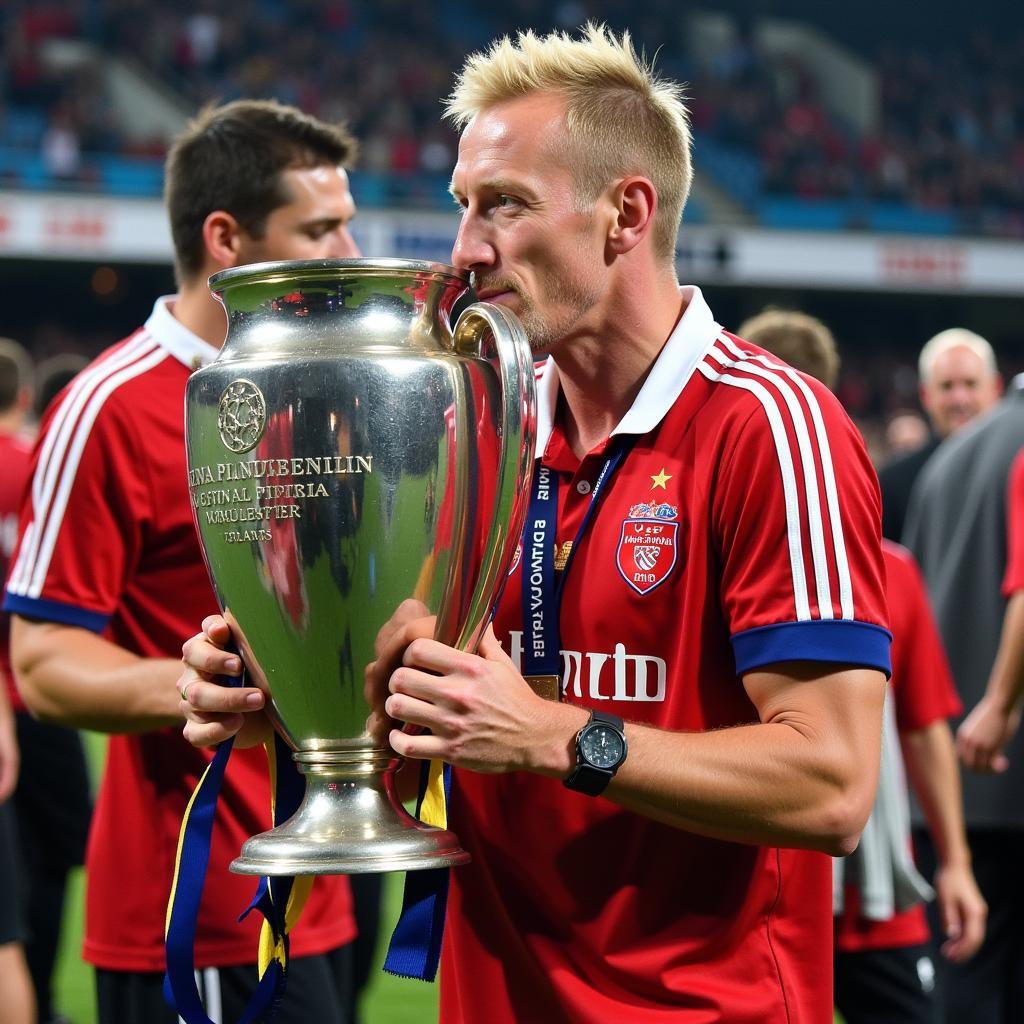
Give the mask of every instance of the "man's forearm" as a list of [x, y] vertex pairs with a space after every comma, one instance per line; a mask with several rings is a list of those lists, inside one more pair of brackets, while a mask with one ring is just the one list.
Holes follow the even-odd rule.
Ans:
[[[671, 825], [711, 837], [754, 844], [815, 849], [837, 856], [851, 852], [871, 810], [880, 756], [881, 709], [885, 683], [880, 673], [852, 673], [807, 682], [797, 712], [773, 714], [770, 701], [759, 700], [764, 720], [754, 724], [706, 732], [676, 733], [626, 723], [629, 756], [604, 794], [620, 806]], [[564, 778], [572, 763], [553, 759], [543, 773]], [[562, 718], [581, 709], [562, 707], [556, 711]], [[787, 702], [792, 683], [786, 682]]]
[[928, 827], [940, 863], [944, 865], [971, 861], [964, 828], [961, 787], [957, 758], [950, 728], [946, 720], [938, 720], [925, 727], [901, 735], [901, 744], [909, 780], [927, 819]]
[[142, 732], [182, 723], [174, 684], [181, 670], [180, 660], [142, 658], [84, 629], [12, 616], [11, 653], [19, 688], [30, 711], [44, 721], [109, 733]]
[[[844, 773], [835, 771], [804, 736], [783, 724], [759, 724], [709, 732], [675, 736], [640, 727], [626, 728], [630, 745], [629, 760], [607, 791], [608, 797], [627, 809], [699, 834], [750, 844], [817, 849], [835, 856], [851, 853], [868, 814], [857, 811]], [[864, 790], [873, 789], [873, 777], [858, 781]], [[872, 774], [867, 757], [864, 772]]]
[[1012, 712], [1024, 696], [1024, 590], [1013, 593], [1006, 607], [999, 645], [984, 698], [1006, 714]]

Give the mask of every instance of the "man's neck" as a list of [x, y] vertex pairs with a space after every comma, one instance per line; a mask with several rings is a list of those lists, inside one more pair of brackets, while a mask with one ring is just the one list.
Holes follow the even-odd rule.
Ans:
[[651, 303], [633, 305], [633, 315], [616, 316], [603, 332], [571, 340], [555, 355], [563, 398], [559, 414], [567, 442], [578, 457], [582, 457], [607, 438], [632, 406], [668, 338], [679, 320], [684, 307], [675, 281], [668, 287], [662, 287]]
[[206, 277], [202, 276], [195, 281], [181, 287], [178, 296], [171, 309], [172, 315], [184, 326], [197, 336], [212, 346], [219, 349], [223, 345], [227, 329], [226, 317], [223, 309], [210, 293], [206, 284]]

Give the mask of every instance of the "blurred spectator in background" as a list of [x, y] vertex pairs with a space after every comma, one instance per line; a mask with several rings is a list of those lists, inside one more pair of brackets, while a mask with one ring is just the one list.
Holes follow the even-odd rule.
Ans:
[[1010, 766], [1005, 750], [1017, 734], [1021, 718], [1021, 700], [1024, 695], [1024, 449], [1016, 457], [1010, 472], [1008, 503], [1008, 561], [1003, 580], [1003, 594], [1007, 601], [999, 646], [984, 695], [958, 729], [958, 747], [965, 765], [975, 771], [1002, 773]]
[[891, 415], [885, 427], [885, 442], [888, 450], [893, 457], [919, 449], [928, 442], [930, 434], [928, 423], [917, 411], [902, 408]]
[[[9, 616], [0, 612], [0, 673], [4, 675], [20, 752], [21, 768], [10, 805], [17, 825], [21, 863], [21, 901], [27, 932], [25, 948], [41, 1024], [61, 1020], [54, 1012], [52, 976], [58, 948], [68, 874], [72, 868], [83, 863], [91, 809], [90, 784], [81, 740], [78, 731], [38, 721], [28, 712], [13, 682], [8, 645]], [[24, 348], [7, 338], [0, 340], [0, 570], [5, 578], [17, 535], [17, 525], [22, 496], [30, 472], [32, 443], [25, 431], [32, 416], [34, 397], [32, 363]]]
[[34, 404], [34, 414], [37, 421], [41, 421], [50, 404], [81, 370], [87, 366], [89, 361], [85, 356], [72, 352], [62, 352], [38, 362], [35, 375], [36, 382]]
[[[1008, 562], [1008, 486], [1011, 467], [1024, 442], [1024, 376], [1016, 377], [1007, 395], [989, 415], [975, 420], [943, 442], [921, 472], [908, 508], [905, 537], [922, 568], [961, 701], [970, 708], [983, 698], [1002, 637], [1006, 603], [1000, 588]], [[1024, 763], [1018, 738], [1008, 750], [1007, 770], [1000, 774], [966, 773], [963, 780], [965, 814], [975, 874], [990, 909], [988, 933], [979, 954], [967, 965], [947, 965], [938, 977], [945, 990], [946, 1024], [1015, 1024], [1024, 1019], [1024, 893], [1019, 865], [1024, 859]], [[922, 869], [934, 859], [926, 834], [917, 836]]]
[[975, 417], [991, 409], [1002, 393], [1002, 382], [991, 345], [982, 337], [964, 328], [954, 327], [943, 331], [931, 338], [921, 350], [918, 362], [920, 400], [931, 424], [931, 436], [921, 446], [886, 463], [879, 471], [883, 510], [883, 536], [896, 541], [901, 540], [913, 485], [922, 468], [942, 441]]
[[[0, 1020], [7, 1024], [35, 1024], [37, 1018], [32, 979], [26, 962], [25, 945], [28, 935], [24, 912], [27, 903], [18, 842], [18, 825], [12, 796], [19, 776], [19, 747], [12, 703], [17, 697], [10, 670], [6, 617], [0, 625], [0, 799]], [[17, 510], [21, 487], [26, 477], [30, 444], [20, 434], [25, 414], [31, 403], [31, 361], [22, 346], [9, 339], [0, 339], [0, 538], [5, 562], [17, 533]]]
[[[963, 963], [976, 952], [984, 937], [986, 908], [973, 876], [965, 832], [958, 767], [948, 718], [962, 712], [919, 570], [909, 550], [885, 540], [886, 593], [893, 636], [891, 691], [887, 698], [878, 788], [872, 813], [856, 851], [848, 858], [834, 860], [835, 956], [835, 1001], [847, 1024], [934, 1024], [936, 1013], [930, 934], [921, 901], [936, 897], [944, 935], [943, 954], [952, 962]], [[737, 333], [834, 389], [838, 380], [839, 356], [831, 332], [820, 320], [800, 312], [770, 309], [744, 323]], [[939, 860], [933, 893], [913, 865], [904, 763], [925, 813]]]

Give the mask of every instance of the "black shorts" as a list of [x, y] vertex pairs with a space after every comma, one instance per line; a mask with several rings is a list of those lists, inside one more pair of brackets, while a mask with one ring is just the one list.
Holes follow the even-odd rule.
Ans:
[[91, 813], [90, 782], [81, 737], [76, 730], [35, 720], [25, 711], [15, 715], [21, 759], [19, 777], [13, 800], [17, 813], [21, 841], [27, 866], [31, 871], [64, 874], [71, 868], [83, 863]]
[[857, 952], [837, 952], [835, 956], [835, 1004], [848, 1024], [934, 1024], [938, 1021], [936, 1001], [933, 995], [935, 976], [930, 944]]
[[[322, 955], [290, 959], [286, 991], [274, 1018], [274, 1024], [351, 1024], [349, 1013], [349, 992], [352, 982], [351, 946], [345, 946]], [[163, 972], [127, 972], [96, 969], [98, 1024], [178, 1024], [178, 1016], [163, 999]], [[197, 970], [197, 986], [208, 1016], [216, 1024], [235, 1024], [258, 983], [256, 965], [221, 967]]]
[[20, 857], [15, 817], [12, 804], [8, 801], [0, 805], [0, 945], [25, 942], [26, 937], [21, 904], [20, 867]]

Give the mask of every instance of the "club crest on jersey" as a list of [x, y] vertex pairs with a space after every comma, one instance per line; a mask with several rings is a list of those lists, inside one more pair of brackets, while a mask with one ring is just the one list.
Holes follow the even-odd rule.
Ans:
[[623, 523], [615, 560], [620, 573], [629, 586], [641, 595], [645, 595], [665, 581], [675, 567], [678, 557], [678, 508], [669, 502], [650, 502], [633, 504]]

